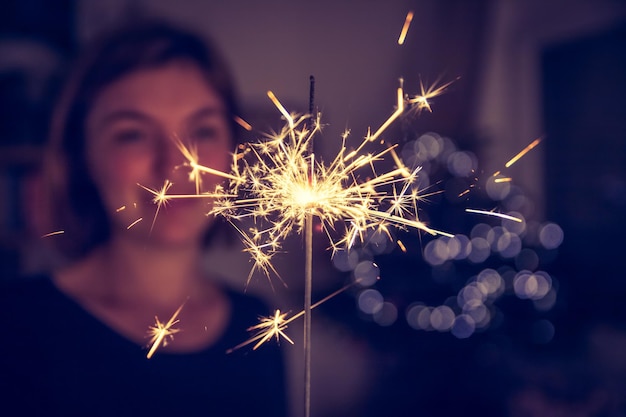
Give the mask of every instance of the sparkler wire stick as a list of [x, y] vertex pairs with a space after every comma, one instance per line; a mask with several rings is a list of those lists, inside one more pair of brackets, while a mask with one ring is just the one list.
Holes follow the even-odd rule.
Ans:
[[305, 410], [305, 417], [310, 417], [311, 371], [311, 318], [312, 278], [312, 242], [313, 230], [312, 225], [313, 221], [313, 217], [312, 213], [308, 213], [305, 222], [305, 295], [304, 306], [304, 365], [305, 383], [304, 387], [305, 391], [305, 398], [304, 402]]
[[[305, 289], [304, 312], [304, 375], [305, 379], [304, 384], [304, 405], [305, 409], [304, 413], [304, 417], [310, 417], [311, 376], [311, 320], [312, 280], [312, 261], [313, 215], [310, 211], [306, 216], [305, 221]], [[314, 94], [315, 79], [312, 75], [310, 78], [309, 103], [309, 109], [311, 120], [313, 124]], [[315, 178], [314, 169], [314, 160], [312, 157], [311, 162], [311, 176], [309, 181], [313, 182]], [[312, 143], [311, 141], [310, 146], [311, 155], [313, 155]]]

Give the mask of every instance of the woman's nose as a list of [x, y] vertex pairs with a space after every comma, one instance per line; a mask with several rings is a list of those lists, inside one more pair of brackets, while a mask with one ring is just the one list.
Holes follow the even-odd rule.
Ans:
[[174, 177], [180, 177], [185, 175], [183, 167], [187, 161], [176, 140], [169, 137], [164, 137], [159, 140], [158, 145], [156, 163], [156, 169], [158, 174], [164, 179], [174, 180]]

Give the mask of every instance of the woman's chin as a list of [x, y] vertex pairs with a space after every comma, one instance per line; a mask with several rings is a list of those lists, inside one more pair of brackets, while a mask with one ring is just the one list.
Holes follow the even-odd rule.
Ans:
[[134, 236], [133, 240], [137, 241], [143, 245], [149, 247], [175, 249], [175, 248], [194, 247], [200, 246], [202, 241], [202, 236], [197, 233], [184, 233], [179, 230], [166, 231], [160, 230], [162, 231], [153, 231], [150, 234], [141, 236]]
[[194, 245], [199, 246], [204, 236], [212, 223], [211, 219], [203, 214], [193, 213], [181, 213], [174, 215], [170, 213], [159, 215], [153, 223], [151, 219], [147, 221], [144, 219], [138, 224], [131, 228], [125, 229], [122, 232], [133, 240], [138, 241], [145, 245], [151, 246], [174, 247]]

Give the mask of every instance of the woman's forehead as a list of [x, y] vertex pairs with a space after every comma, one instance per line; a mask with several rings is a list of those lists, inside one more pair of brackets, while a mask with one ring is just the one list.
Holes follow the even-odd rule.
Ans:
[[183, 119], [191, 117], [223, 115], [225, 107], [224, 100], [197, 65], [182, 61], [176, 61], [154, 68], [140, 69], [129, 73], [116, 80], [107, 86], [99, 93], [94, 102], [90, 114], [90, 119], [100, 120], [120, 111], [135, 111], [154, 118]]

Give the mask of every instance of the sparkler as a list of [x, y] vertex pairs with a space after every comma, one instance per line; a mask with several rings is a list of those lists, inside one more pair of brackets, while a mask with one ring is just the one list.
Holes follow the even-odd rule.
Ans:
[[[319, 114], [301, 116], [289, 113], [270, 90], [267, 95], [286, 120], [286, 125], [277, 133], [238, 149], [233, 158], [231, 173], [224, 173], [201, 165], [194, 150], [177, 139], [177, 146], [186, 160], [184, 165], [190, 169], [189, 180], [196, 183], [196, 195], [171, 195], [167, 193], [172, 184], [166, 180], [162, 188], [158, 190], [137, 184], [153, 195], [153, 201], [157, 206], [151, 229], [154, 225], [161, 207], [171, 198], [213, 198], [213, 204], [209, 214], [222, 216], [235, 226], [253, 262], [248, 282], [255, 270], [263, 271], [269, 278], [270, 272], [276, 272], [272, 264], [272, 258], [281, 248], [283, 242], [293, 231], [305, 234], [305, 298], [303, 314], [305, 321], [304, 343], [305, 357], [305, 417], [310, 416], [311, 331], [310, 327], [312, 272], [313, 222], [315, 218], [320, 222], [321, 229], [328, 239], [333, 254], [341, 248], [350, 249], [358, 238], [363, 241], [366, 230], [379, 230], [389, 234], [389, 228], [413, 229], [433, 235], [453, 236], [433, 228], [419, 220], [418, 207], [422, 194], [415, 184], [419, 168], [410, 171], [403, 165], [392, 145], [376, 153], [362, 153], [366, 145], [381, 137], [388, 127], [407, 109], [431, 111], [429, 100], [441, 94], [450, 83], [426, 88], [421, 83], [421, 95], [406, 96], [401, 83], [396, 92], [396, 110], [373, 134], [368, 133], [356, 148], [350, 152], [346, 144], [348, 134], [343, 135], [340, 150], [329, 164], [317, 160], [312, 150], [313, 140], [321, 129]], [[284, 313], [277, 311], [273, 318], [265, 318], [253, 329], [262, 330], [256, 347], [276, 336], [286, 337], [283, 331], [288, 321]], [[215, 174], [229, 180], [227, 191], [218, 187], [214, 193], [201, 193], [201, 173]], [[178, 311], [166, 325], [158, 322], [151, 330], [153, 337], [153, 346], [149, 353], [149, 358], [164, 338], [173, 336], [177, 329], [171, 329]], [[378, 172], [376, 164], [390, 154], [395, 164], [394, 170]], [[234, 224], [246, 218], [252, 219], [256, 226], [247, 230]], [[336, 238], [336, 231], [342, 224], [345, 231]]]
[[[265, 139], [238, 147], [234, 154], [230, 173], [220, 172], [200, 164], [195, 151], [177, 139], [177, 146], [186, 161], [184, 165], [190, 170], [189, 180], [196, 183], [196, 195], [172, 195], [167, 193], [172, 184], [168, 181], [158, 190], [139, 185], [153, 195], [153, 201], [157, 206], [152, 227], [162, 205], [172, 198], [211, 198], [212, 206], [208, 214], [223, 216], [240, 235], [253, 264], [247, 282], [255, 271], [278, 276], [272, 264], [272, 257], [281, 250], [284, 240], [293, 233], [305, 234], [305, 302], [303, 311], [288, 319], [286, 314], [277, 309], [273, 316], [260, 318], [260, 323], [248, 329], [259, 333], [231, 350], [255, 343], [253, 350], [275, 337], [293, 342], [285, 333], [288, 323], [298, 317], [305, 315], [305, 416], [310, 414], [310, 326], [306, 326], [312, 308], [320, 304], [311, 305], [313, 221], [319, 222], [321, 230], [328, 240], [333, 256], [339, 249], [350, 250], [358, 239], [363, 242], [368, 231], [381, 231], [388, 234], [391, 227], [450, 237], [454, 235], [430, 227], [419, 219], [418, 206], [425, 196], [415, 183], [421, 169], [409, 170], [399, 158], [393, 145], [373, 153], [363, 152], [367, 146], [377, 140], [384, 144], [383, 136], [394, 121], [407, 111], [417, 114], [424, 110], [432, 111], [430, 100], [443, 93], [452, 82], [426, 86], [420, 80], [420, 93], [413, 96], [405, 94], [401, 80], [396, 92], [396, 109], [373, 133], [369, 132], [354, 149], [347, 147], [348, 131], [343, 136], [339, 151], [329, 163], [317, 160], [313, 151], [313, 140], [321, 131], [320, 114], [300, 115], [288, 112], [273, 92], [266, 93], [286, 122], [277, 133], [266, 135]], [[178, 331], [170, 327], [175, 324], [180, 307], [169, 322], [151, 327], [153, 346], [149, 353], [149, 358], [163, 340]], [[228, 185], [211, 193], [202, 192], [202, 173], [214, 174], [228, 180]], [[467, 209], [471, 213], [490, 215], [516, 221], [521, 219], [491, 211]], [[507, 168], [538, 144], [537, 139], [507, 163]], [[398, 44], [403, 42], [414, 14], [408, 13]], [[391, 170], [379, 169], [378, 163], [389, 156], [395, 165]], [[254, 227], [247, 228], [236, 225], [246, 219], [253, 220]], [[251, 126], [238, 117], [237, 122], [249, 130]], [[402, 250], [406, 250], [401, 241], [396, 241]]]
[[[267, 94], [286, 120], [286, 125], [277, 134], [269, 135], [261, 142], [248, 144], [234, 159], [228, 194], [215, 193], [216, 198], [210, 213], [223, 216], [233, 224], [246, 218], [253, 219], [256, 227], [248, 231], [236, 226], [255, 265], [253, 269], [268, 271], [266, 267], [274, 254], [280, 250], [282, 241], [293, 232], [304, 233], [308, 216], [319, 221], [334, 253], [341, 248], [349, 249], [357, 238], [363, 238], [363, 232], [369, 229], [387, 230], [391, 225], [405, 229], [412, 228], [433, 235], [452, 235], [430, 227], [418, 219], [418, 204], [423, 196], [415, 184], [419, 169], [409, 171], [395, 154], [395, 146], [390, 146], [376, 153], [361, 153], [367, 144], [378, 138], [406, 108], [424, 107], [429, 99], [443, 92], [446, 86], [423, 89], [424, 95], [406, 97], [401, 86], [397, 90], [397, 109], [373, 134], [368, 134], [354, 150], [350, 151], [346, 145], [347, 135], [343, 136], [341, 148], [329, 165], [317, 160], [310, 150], [314, 136], [321, 130], [319, 117], [289, 114], [272, 92]], [[391, 154], [397, 167], [389, 171], [378, 172], [375, 164]], [[172, 197], [150, 190], [155, 196], [155, 201]], [[338, 227], [344, 225], [344, 233], [336, 237]], [[197, 165], [197, 161], [189, 160], [189, 166]], [[306, 120], [313, 121], [310, 128]]]
[[[390, 228], [411, 229], [432, 235], [454, 236], [446, 232], [433, 228], [420, 220], [418, 207], [427, 195], [415, 184], [421, 168], [409, 170], [398, 156], [395, 145], [387, 145], [383, 137], [388, 128], [407, 111], [416, 115], [425, 110], [431, 112], [431, 100], [444, 92], [453, 81], [441, 84], [426, 85], [420, 80], [420, 92], [412, 96], [405, 94], [402, 79], [396, 91], [395, 111], [371, 134], [370, 130], [355, 148], [347, 147], [349, 132], [344, 133], [338, 153], [329, 163], [316, 159], [313, 149], [314, 138], [321, 132], [320, 115], [314, 113], [311, 105], [308, 116], [289, 113], [272, 91], [266, 93], [286, 122], [277, 133], [268, 134], [260, 141], [239, 146], [234, 153], [230, 172], [226, 173], [201, 165], [194, 149], [176, 138], [176, 144], [186, 161], [184, 165], [189, 171], [189, 180], [195, 183], [197, 193], [190, 195], [167, 194], [172, 184], [167, 180], [159, 190], [137, 184], [153, 195], [157, 207], [152, 223], [151, 230], [163, 205], [173, 198], [210, 198], [212, 205], [208, 214], [224, 217], [240, 235], [253, 264], [246, 284], [257, 270], [269, 277], [278, 274], [272, 263], [273, 256], [279, 252], [285, 239], [293, 233], [303, 234], [305, 241], [305, 303], [302, 312], [288, 318], [288, 314], [276, 309], [273, 316], [259, 318], [260, 322], [247, 330], [257, 333], [248, 340], [232, 348], [229, 352], [254, 343], [253, 350], [275, 337], [293, 343], [285, 331], [289, 323], [304, 315], [305, 383], [305, 417], [310, 416], [310, 320], [311, 310], [335, 294], [311, 305], [313, 221], [317, 221], [333, 255], [340, 250], [349, 250], [358, 241], [364, 242], [368, 231], [381, 231], [391, 237]], [[156, 317], [156, 325], [150, 328], [152, 345], [148, 358], [179, 329], [172, 329], [182, 305], [167, 323], [163, 324]], [[202, 192], [202, 177], [205, 173], [220, 176], [229, 182], [224, 188], [218, 186], [213, 193]], [[493, 211], [466, 209], [470, 213], [494, 216], [518, 222], [523, 220]], [[537, 139], [507, 163], [508, 168], [538, 144]], [[403, 42], [414, 14], [408, 13], [398, 44]], [[364, 152], [367, 146], [378, 140], [385, 148], [373, 153]], [[383, 159], [391, 159], [395, 167], [389, 170], [378, 168]], [[249, 131], [252, 127], [240, 117], [235, 121]], [[237, 225], [244, 220], [251, 220], [255, 226], [248, 228]], [[406, 251], [404, 244], [396, 240], [402, 251]]]
[[[261, 318], [259, 324], [248, 328], [258, 334], [229, 351], [254, 343], [253, 351], [269, 340], [282, 338], [293, 343], [284, 331], [291, 321], [301, 316], [305, 317], [305, 416], [309, 416], [310, 400], [310, 324], [310, 311], [320, 303], [311, 304], [313, 221], [319, 222], [320, 229], [327, 238], [333, 255], [340, 249], [349, 250], [359, 240], [363, 242], [369, 231], [380, 231], [391, 236], [389, 229], [393, 227], [449, 237], [453, 235], [431, 227], [419, 219], [418, 206], [426, 194], [415, 185], [420, 169], [409, 170], [398, 157], [395, 145], [388, 145], [383, 137], [388, 128], [407, 110], [416, 115], [425, 110], [431, 112], [431, 100], [443, 93], [452, 82], [427, 86], [420, 80], [420, 92], [413, 96], [405, 94], [402, 79], [396, 91], [396, 109], [373, 133], [369, 132], [353, 150], [347, 146], [348, 132], [343, 135], [339, 151], [329, 164], [315, 158], [312, 141], [321, 132], [320, 115], [314, 113], [311, 105], [309, 116], [289, 113], [272, 91], [266, 93], [286, 122], [277, 133], [267, 135], [262, 140], [238, 147], [234, 154], [230, 173], [226, 173], [201, 165], [194, 149], [175, 137], [176, 145], [185, 159], [184, 167], [189, 168], [189, 180], [195, 183], [197, 193], [190, 195], [168, 195], [171, 184], [168, 180], [159, 190], [139, 185], [152, 194], [157, 208], [152, 224], [153, 228], [161, 207], [173, 198], [211, 198], [212, 205], [208, 214], [224, 217], [240, 235], [253, 264], [247, 282], [257, 270], [268, 276], [278, 274], [272, 263], [273, 256], [281, 250], [284, 240], [293, 233], [305, 234], [305, 302], [303, 311], [289, 318], [287, 313], [276, 310], [273, 316]], [[166, 336], [171, 337], [178, 329], [172, 329], [180, 308], [165, 325], [157, 319], [156, 326], [151, 328], [153, 346], [149, 353], [149, 358]], [[220, 176], [229, 182], [224, 188], [218, 187], [211, 193], [202, 192], [202, 177], [204, 173]], [[518, 222], [523, 220], [493, 211], [466, 209], [470, 213], [494, 216]], [[507, 168], [538, 144], [537, 139], [505, 164]], [[408, 13], [398, 43], [403, 43], [413, 15]], [[378, 140], [384, 149], [373, 153], [364, 152], [367, 146]], [[390, 158], [395, 166], [389, 170], [379, 167], [379, 162]], [[246, 228], [237, 224], [250, 219], [255, 226]], [[249, 131], [251, 126], [238, 117], [237, 122]], [[405, 246], [398, 239], [397, 244], [405, 252]]]
[[[329, 164], [317, 160], [311, 150], [314, 138], [321, 128], [319, 115], [301, 116], [289, 113], [270, 90], [267, 95], [286, 120], [286, 125], [278, 132], [257, 143], [249, 144], [234, 155], [231, 174], [219, 174], [230, 180], [227, 194], [217, 197], [209, 214], [222, 215], [232, 224], [250, 217], [256, 226], [247, 231], [235, 225], [253, 261], [249, 281], [254, 270], [264, 271], [268, 275], [274, 269], [271, 263], [273, 255], [279, 251], [285, 238], [293, 232], [305, 234], [305, 301], [304, 306], [305, 326], [304, 340], [305, 358], [305, 417], [310, 415], [310, 330], [313, 222], [315, 217], [320, 223], [322, 232], [328, 237], [333, 254], [342, 247], [349, 249], [357, 239], [363, 240], [364, 232], [372, 229], [388, 232], [389, 227], [409, 228], [435, 235], [453, 236], [433, 228], [418, 219], [418, 203], [423, 196], [415, 184], [419, 168], [410, 172], [401, 162], [392, 145], [376, 153], [361, 153], [366, 145], [381, 137], [384, 132], [406, 109], [431, 110], [428, 100], [442, 93], [450, 83], [437, 87], [421, 88], [421, 94], [411, 97], [405, 95], [401, 84], [396, 93], [397, 103], [396, 110], [372, 135], [368, 133], [355, 150], [349, 151], [346, 145], [347, 134], [343, 136], [340, 151]], [[256, 347], [275, 336], [283, 335], [285, 315], [277, 312], [273, 318], [263, 319], [256, 329], [267, 328]], [[206, 172], [191, 152], [182, 152], [192, 170], [191, 179], [199, 171]], [[378, 172], [376, 163], [391, 154], [396, 166], [394, 170]], [[167, 184], [159, 191], [144, 188], [154, 194], [155, 203], [160, 204], [168, 200]], [[338, 238], [334, 237], [337, 227], [342, 224], [346, 230]]]

